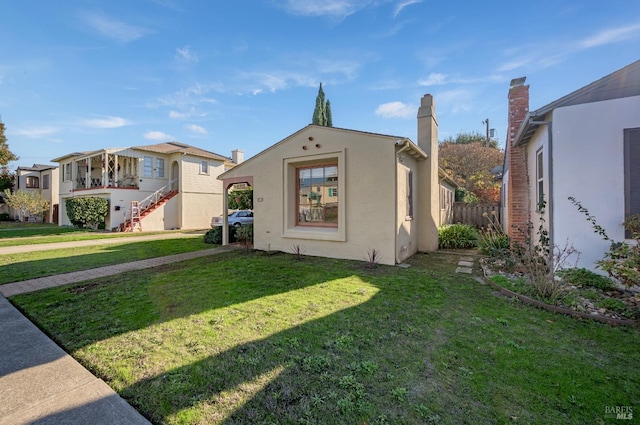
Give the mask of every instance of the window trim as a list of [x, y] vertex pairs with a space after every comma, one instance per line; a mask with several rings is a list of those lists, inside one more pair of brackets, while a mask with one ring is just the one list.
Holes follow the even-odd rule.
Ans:
[[35, 176], [26, 176], [25, 179], [25, 185], [26, 189], [39, 189], [40, 187], [39, 177]]
[[210, 170], [210, 166], [207, 160], [202, 160], [200, 164], [200, 174], [205, 175], [209, 175], [210, 173], [209, 168]]
[[[153, 178], [154, 176], [153, 169], [154, 161], [152, 156], [145, 155], [144, 157], [143, 155], [143, 168], [142, 177], [147, 178]], [[149, 159], [149, 164], [147, 164], [147, 159]]]
[[155, 176], [158, 178], [164, 178], [165, 176], [165, 159], [160, 157], [156, 157], [155, 160], [156, 167], [155, 168]]
[[[634, 154], [640, 157], [640, 127], [636, 128], [628, 128], [624, 129], [623, 145], [624, 191], [624, 218], [634, 214], [640, 213], [640, 211], [636, 211], [631, 207], [636, 203], [640, 203], [640, 191], [640, 187], [636, 187], [637, 181], [640, 180], [640, 176], [632, 174], [632, 170], [639, 174], [640, 172], [637, 167], [637, 158], [632, 158], [632, 152], [631, 145], [634, 144]], [[625, 229], [625, 239], [631, 239], [631, 232]], [[636, 182], [632, 188], [632, 182]]]
[[[284, 158], [282, 171], [283, 185], [283, 207], [282, 237], [295, 239], [337, 241], [346, 241], [347, 219], [346, 215], [347, 193], [346, 188], [345, 150], [322, 154], [297, 157]], [[316, 226], [300, 226], [296, 224], [298, 215], [297, 205], [296, 201], [299, 195], [297, 191], [297, 168], [304, 166], [337, 163], [338, 171], [338, 191], [341, 200], [338, 204], [338, 227]]]
[[406, 175], [406, 180], [407, 178], [406, 185], [407, 185], [406, 190], [406, 215], [405, 220], [412, 220], [414, 216], [414, 196], [413, 185], [414, 187], [413, 180], [413, 170], [408, 169]]
[[541, 206], [544, 202], [544, 160], [543, 149], [541, 146], [536, 152], [536, 211], [541, 211]]

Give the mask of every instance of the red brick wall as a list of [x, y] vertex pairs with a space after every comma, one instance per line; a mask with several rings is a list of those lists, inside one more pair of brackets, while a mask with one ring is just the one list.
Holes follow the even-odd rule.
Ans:
[[518, 131], [529, 110], [529, 85], [520, 85], [510, 88], [508, 96], [509, 105], [508, 110], [508, 137], [507, 141], [510, 150], [509, 163], [508, 197], [507, 204], [509, 229], [507, 229], [512, 242], [516, 242], [523, 245], [525, 241], [525, 232], [530, 221], [529, 178], [527, 166], [526, 146], [513, 146]]

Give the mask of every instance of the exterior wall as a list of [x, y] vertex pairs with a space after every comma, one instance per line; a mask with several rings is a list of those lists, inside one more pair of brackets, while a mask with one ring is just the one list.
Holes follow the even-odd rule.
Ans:
[[[403, 161], [397, 165], [396, 188], [397, 193], [396, 200], [397, 209], [396, 216], [396, 231], [397, 235], [396, 250], [396, 262], [399, 263], [416, 253], [418, 249], [417, 237], [418, 215], [418, 199], [419, 195], [417, 166], [418, 162], [414, 158], [407, 156]], [[407, 178], [410, 171], [412, 172], [413, 216], [407, 216], [407, 209], [408, 187]]]
[[594, 270], [594, 262], [602, 258], [610, 244], [596, 234], [583, 214], [566, 199], [570, 196], [576, 198], [596, 219], [598, 224], [605, 229], [609, 237], [616, 241], [624, 241], [624, 194], [623, 129], [640, 127], [640, 96], [637, 96], [555, 109], [553, 117], [553, 195], [554, 199], [553, 218], [553, 229], [555, 244], [563, 245], [567, 239], [581, 252], [578, 266]]
[[[181, 204], [179, 208], [180, 229], [206, 229], [211, 227], [211, 217], [222, 215], [223, 182], [216, 178], [225, 171], [224, 163], [210, 159], [188, 156], [182, 156], [181, 166], [180, 189]], [[208, 165], [208, 173], [201, 173], [201, 161], [206, 161]]]
[[143, 231], [159, 231], [176, 229], [178, 228], [177, 219], [177, 212], [180, 201], [178, 196], [171, 199], [161, 207], [153, 211], [142, 220], [141, 225]]
[[[397, 223], [395, 140], [382, 136], [322, 127], [310, 126], [300, 131], [229, 172], [228, 177], [253, 176], [254, 186], [254, 245], [257, 250], [290, 252], [294, 246], [299, 245], [306, 255], [362, 260], [366, 260], [368, 251], [374, 249], [381, 254], [380, 264], [396, 264], [396, 231], [394, 223]], [[295, 200], [296, 196], [295, 166], [313, 161], [325, 162], [334, 159], [338, 159], [339, 228], [312, 228], [296, 226]]]

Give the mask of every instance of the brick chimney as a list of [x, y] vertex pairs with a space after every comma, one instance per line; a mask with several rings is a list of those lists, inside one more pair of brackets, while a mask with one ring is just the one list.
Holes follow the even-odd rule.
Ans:
[[512, 79], [508, 95], [508, 137], [507, 142], [509, 151], [508, 158], [509, 177], [506, 202], [508, 207], [507, 222], [508, 229], [506, 229], [512, 241], [524, 246], [526, 237], [526, 230], [530, 220], [529, 179], [527, 164], [526, 145], [514, 146], [518, 132], [529, 110], [529, 85], [524, 85], [526, 77]]

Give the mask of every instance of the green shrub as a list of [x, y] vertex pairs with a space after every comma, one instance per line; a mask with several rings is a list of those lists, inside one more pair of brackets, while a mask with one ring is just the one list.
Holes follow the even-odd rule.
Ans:
[[613, 287], [613, 282], [610, 278], [598, 274], [584, 268], [568, 268], [557, 271], [557, 275], [563, 279], [567, 283], [575, 285], [579, 285], [593, 287], [605, 290]]
[[239, 227], [235, 228], [235, 236], [237, 241], [244, 245], [247, 251], [248, 251], [253, 242], [253, 224], [244, 224]]
[[8, 213], [0, 213], [0, 221], [13, 221]]
[[510, 238], [504, 231], [497, 217], [497, 213], [493, 211], [490, 217], [488, 213], [484, 213], [483, 215], [489, 222], [486, 229], [480, 230], [478, 245], [479, 249], [482, 254], [494, 257], [504, 257], [510, 255]]
[[95, 229], [98, 228], [99, 224], [104, 222], [109, 210], [109, 202], [107, 199], [98, 197], [79, 197], [75, 198], [70, 198], [65, 201], [65, 204], [68, 218], [73, 225], [81, 228], [90, 227]]
[[626, 308], [625, 304], [622, 300], [615, 298], [605, 298], [600, 301], [596, 302], [596, 307], [603, 308], [619, 312], [623, 312]]
[[[222, 226], [217, 226], [210, 229], [204, 236], [204, 242], [208, 244], [212, 244], [221, 245], [222, 243]], [[229, 243], [236, 242], [237, 240], [237, 228], [230, 225], [229, 230]]]
[[449, 225], [443, 225], [438, 229], [439, 243], [439, 247], [442, 249], [467, 249], [476, 247], [478, 243], [478, 232], [474, 227], [464, 224], [453, 224]]

